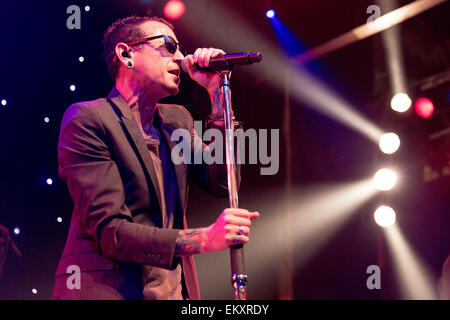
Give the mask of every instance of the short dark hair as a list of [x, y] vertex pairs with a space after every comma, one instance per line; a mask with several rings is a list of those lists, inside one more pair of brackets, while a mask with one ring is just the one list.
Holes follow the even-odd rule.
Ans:
[[139, 26], [146, 21], [157, 21], [165, 24], [173, 30], [174, 28], [172, 24], [163, 18], [155, 16], [151, 17], [145, 16], [142, 17], [134, 16], [123, 18], [116, 21], [108, 28], [104, 35], [103, 43], [104, 45], [104, 53], [105, 59], [110, 76], [115, 81], [119, 70], [120, 62], [118, 59], [114, 59], [115, 55], [115, 48], [118, 43], [122, 42], [126, 43], [143, 38], [148, 35], [144, 34]]

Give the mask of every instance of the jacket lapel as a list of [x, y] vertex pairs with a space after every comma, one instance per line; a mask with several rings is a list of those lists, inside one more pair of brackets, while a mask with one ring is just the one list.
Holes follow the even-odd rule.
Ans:
[[[131, 112], [130, 108], [123, 97], [120, 94], [115, 87], [114, 87], [108, 96], [108, 98], [119, 110], [121, 114], [121, 125], [131, 138], [130, 142], [140, 157], [149, 175], [158, 199], [158, 202], [161, 209], [163, 208], [161, 198], [161, 193], [155, 168], [152, 160], [150, 156], [148, 148], [142, 135], [142, 133], [138, 125]], [[163, 227], [165, 224], [164, 214], [162, 213]]]

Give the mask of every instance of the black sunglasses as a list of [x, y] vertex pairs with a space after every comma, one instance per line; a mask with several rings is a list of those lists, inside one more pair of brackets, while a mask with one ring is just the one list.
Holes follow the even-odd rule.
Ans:
[[137, 40], [127, 43], [127, 45], [132, 46], [136, 45], [141, 44], [148, 41], [153, 40], [160, 38], [164, 38], [164, 45], [169, 53], [174, 54], [179, 49], [181, 53], [185, 56], [186, 56], [186, 51], [183, 46], [179, 43], [174, 40], [171, 36], [167, 35], [156, 35], [158, 36], [154, 36], [143, 39]]

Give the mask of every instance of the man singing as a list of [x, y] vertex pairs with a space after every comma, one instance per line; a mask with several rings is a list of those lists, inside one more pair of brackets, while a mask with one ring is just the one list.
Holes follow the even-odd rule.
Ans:
[[[160, 17], [130, 17], [116, 21], [110, 26], [104, 36], [105, 60], [115, 85], [108, 97], [74, 104], [68, 108], [63, 117], [58, 145], [59, 175], [67, 184], [74, 203], [74, 208], [67, 241], [57, 269], [53, 299], [201, 299], [192, 255], [223, 250], [231, 245], [248, 243], [251, 221], [260, 215], [256, 212], [250, 212], [244, 209], [225, 209], [218, 217], [215, 223], [205, 228], [187, 229], [185, 214], [187, 199], [187, 179], [193, 178], [215, 196], [227, 196], [227, 173], [225, 164], [186, 163], [174, 164], [171, 159], [171, 151], [177, 142], [171, 140], [171, 133], [177, 129], [185, 129], [191, 136], [191, 158], [209, 147], [203, 143], [193, 143], [199, 139], [193, 128], [193, 119], [187, 110], [181, 106], [157, 103], [160, 99], [179, 93], [180, 69], [184, 56], [171, 24]], [[208, 91], [212, 105], [208, 125], [224, 131], [219, 89], [220, 74], [199, 71], [195, 65], [208, 68], [210, 58], [225, 53], [220, 49], [203, 48], [186, 57], [186, 68], [190, 77]], [[238, 166], [235, 177], [239, 182], [240, 174]]]

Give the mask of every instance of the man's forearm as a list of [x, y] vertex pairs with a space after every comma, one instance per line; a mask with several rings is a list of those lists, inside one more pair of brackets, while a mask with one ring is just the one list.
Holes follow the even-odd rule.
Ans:
[[175, 256], [183, 256], [197, 254], [202, 252], [202, 246], [204, 242], [205, 236], [205, 232], [206, 228], [198, 228], [192, 229], [180, 230], [177, 237], [176, 241], [175, 252]]
[[[208, 117], [209, 122], [211, 122], [215, 124], [215, 125], [219, 127], [223, 127], [224, 126], [223, 99], [223, 92], [221, 92], [220, 88], [218, 88], [212, 92], [209, 93], [209, 95], [211, 103], [211, 112], [209, 116]], [[234, 114], [232, 108], [231, 110], [231, 119], [233, 120], [235, 119]]]
[[220, 119], [223, 118], [223, 103], [222, 105], [223, 97], [220, 88], [218, 88], [208, 94], [211, 102], [211, 113], [210, 117], [216, 117]]
[[236, 244], [247, 243], [249, 239], [251, 220], [255, 219], [259, 216], [259, 212], [250, 212], [245, 209], [233, 208], [229, 208], [224, 210], [217, 219], [215, 223], [205, 228], [190, 229], [178, 231], [175, 248], [175, 256], [180, 256], [191, 255], [199, 253], [215, 252], [227, 249], [231, 246]]

